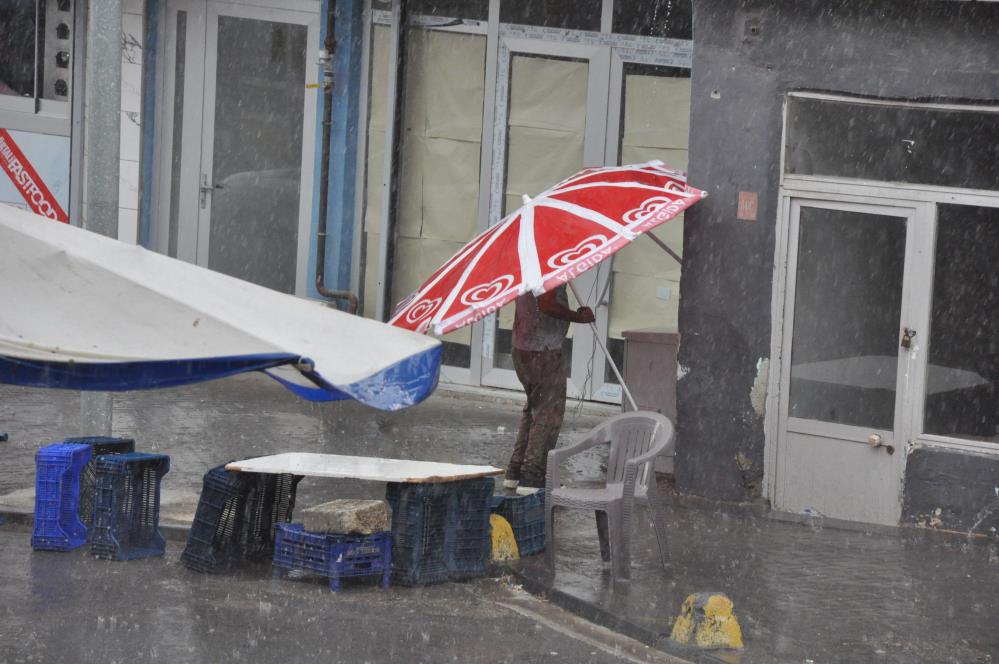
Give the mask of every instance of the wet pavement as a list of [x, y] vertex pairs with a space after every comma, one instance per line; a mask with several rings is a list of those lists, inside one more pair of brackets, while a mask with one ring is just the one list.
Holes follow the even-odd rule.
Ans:
[[254, 664], [440, 662], [614, 664], [624, 661], [653, 664], [676, 662], [659, 652], [587, 624], [503, 581], [491, 578], [419, 588], [379, 588], [363, 579], [350, 579], [336, 595], [320, 580], [273, 579], [266, 567], [234, 575], [216, 576], [193, 573], [179, 563], [182, 544], [169, 542], [165, 557], [125, 562], [97, 561], [81, 550], [65, 553], [31, 552], [29, 527], [0, 525], [0, 663], [13, 664], [40, 662], [51, 664], [167, 662], [171, 664], [217, 664], [225, 662], [250, 662]]
[[[717, 507], [673, 496], [668, 507], [671, 567], [661, 569], [650, 525], [641, 510], [636, 521], [633, 580], [627, 589], [611, 587], [608, 568], [600, 562], [593, 514], [569, 511], [560, 519], [556, 574], [552, 582], [539, 555], [520, 562], [515, 571], [526, 588], [545, 595], [585, 617], [691, 660], [752, 664], [760, 662], [934, 662], [987, 663], [999, 660], [999, 555], [996, 541], [917, 530], [854, 526], [817, 519], [790, 520], [757, 508]], [[35, 646], [41, 649], [49, 613], [72, 625], [71, 615], [90, 615], [83, 627], [69, 629], [105, 661], [120, 661], [100, 641], [115, 615], [114, 632], [144, 634], [127, 643], [145, 659], [172, 661], [278, 661], [283, 634], [295, 640], [303, 627], [322, 629], [328, 640], [306, 640], [297, 662], [324, 653], [328, 661], [386, 661], [413, 648], [413, 661], [445, 661], [403, 626], [428, 614], [448, 634], [433, 638], [468, 640], [468, 658], [452, 649], [457, 661], [548, 661], [522, 644], [479, 635], [478, 589], [496, 581], [390, 591], [390, 609], [373, 587], [330, 600], [323, 587], [273, 585], [265, 570], [254, 577], [204, 577], [187, 572], [177, 562], [180, 544], [173, 541], [165, 559], [105, 566], [83, 554], [31, 554], [23, 526], [0, 526], [0, 612], [0, 662], [25, 660]], [[164, 480], [164, 523], [190, 523], [205, 469], [232, 459], [286, 451], [322, 452], [504, 466], [519, 419], [518, 399], [435, 396], [413, 409], [387, 414], [350, 402], [316, 405], [300, 401], [264, 377], [251, 375], [184, 388], [114, 395], [114, 434], [136, 437], [138, 449], [169, 453], [173, 467]], [[0, 514], [32, 510], [33, 454], [40, 445], [80, 433], [78, 393], [0, 386], [0, 432], [10, 432], [10, 442], [0, 443]], [[679, 649], [666, 638], [682, 601], [690, 592], [721, 591], [733, 599], [746, 644], [744, 652], [701, 654]], [[369, 482], [307, 478], [299, 487], [298, 507], [338, 497], [382, 497], [383, 486]], [[401, 631], [381, 646], [364, 644], [348, 659], [328, 627], [342, 622], [362, 631], [369, 611], [375, 623]], [[581, 434], [609, 413], [570, 408], [560, 445]], [[602, 475], [602, 458], [598, 450], [576, 459], [567, 471], [573, 482], [590, 483]], [[127, 608], [104, 614], [102, 624], [88, 612], [90, 603], [115, 605], [119, 597]], [[155, 579], [156, 609], [141, 604], [143, 579]], [[162, 620], [177, 637], [146, 636]], [[263, 650], [242, 650], [250, 640]]]
[[553, 598], [590, 618], [681, 655], [687, 652], [668, 642], [672, 621], [687, 595], [696, 592], [723, 592], [733, 600], [746, 645], [743, 653], [716, 653], [701, 660], [745, 664], [780, 662], [815, 663], [986, 663], [999, 661], [999, 559], [996, 542], [926, 531], [825, 523], [821, 518], [792, 522], [747, 510], [740, 512], [668, 506], [670, 569], [662, 569], [654, 536], [644, 510], [639, 510], [634, 536], [632, 580], [627, 589], [613, 589], [608, 568], [600, 560], [593, 515], [576, 510], [558, 513], [556, 559], [554, 585], [541, 556], [520, 561], [517, 568], [528, 588], [539, 592], [554, 588]]
[[[508, 399], [457, 398], [435, 395], [418, 406], [389, 414], [350, 401], [315, 404], [298, 399], [271, 379], [259, 374], [248, 374], [214, 382], [161, 390], [113, 394], [113, 435], [134, 437], [138, 451], [167, 453], [171, 458], [171, 470], [164, 480], [161, 516], [165, 523], [189, 524], [192, 520], [205, 470], [227, 461], [282, 452], [314, 452], [486, 465], [505, 467], [516, 435], [520, 408], [516, 392]], [[0, 445], [0, 509], [32, 510], [33, 503], [34, 453], [40, 446], [85, 433], [80, 430], [79, 392], [29, 389], [0, 385], [0, 432], [9, 432], [9, 441]], [[298, 506], [307, 506], [337, 497], [384, 498], [384, 486], [371, 482], [306, 477], [298, 487]], [[601, 418], [590, 408], [570, 403], [561, 437], [561, 443], [594, 426]], [[584, 459], [575, 470], [578, 476], [600, 472], [598, 464]]]

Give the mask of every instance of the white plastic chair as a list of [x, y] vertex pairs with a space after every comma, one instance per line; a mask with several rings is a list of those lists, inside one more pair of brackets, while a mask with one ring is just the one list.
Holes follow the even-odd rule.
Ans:
[[[596, 513], [602, 558], [611, 561], [614, 581], [628, 580], [630, 576], [630, 529], [634, 502], [645, 503], [651, 511], [663, 566], [668, 562], [665, 515], [654, 477], [654, 462], [658, 456], [672, 454], [675, 446], [673, 423], [660, 413], [638, 411], [613, 416], [589, 432], [583, 440], [569, 446], [552, 450], [548, 457], [545, 500], [546, 562], [549, 570], [554, 574], [554, 507], [593, 509]], [[606, 487], [593, 489], [561, 487], [560, 465], [570, 457], [602, 443], [610, 443]]]

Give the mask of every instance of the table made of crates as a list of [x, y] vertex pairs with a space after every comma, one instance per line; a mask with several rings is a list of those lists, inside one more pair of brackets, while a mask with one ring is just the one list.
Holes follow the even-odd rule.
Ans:
[[505, 472], [497, 467], [314, 453], [284, 453], [229, 463], [224, 467], [229, 471], [365, 480], [387, 483], [386, 498], [392, 509], [392, 580], [403, 585], [422, 585], [477, 576], [484, 573], [490, 552], [489, 517], [495, 476]]

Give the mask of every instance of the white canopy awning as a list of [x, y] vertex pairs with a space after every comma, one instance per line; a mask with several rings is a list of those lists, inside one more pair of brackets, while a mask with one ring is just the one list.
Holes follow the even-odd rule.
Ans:
[[0, 382], [27, 386], [109, 391], [156, 388], [209, 380], [253, 370], [264, 371], [304, 398], [320, 401], [351, 398], [381, 409], [394, 410], [418, 403], [431, 393], [438, 382], [441, 346], [437, 340], [278, 292], [7, 206], [0, 204]]

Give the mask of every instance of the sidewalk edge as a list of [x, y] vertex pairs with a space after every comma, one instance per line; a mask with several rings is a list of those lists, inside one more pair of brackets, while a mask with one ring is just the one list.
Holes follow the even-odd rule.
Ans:
[[670, 643], [667, 633], [659, 633], [635, 624], [612, 613], [530, 577], [514, 567], [506, 565], [500, 569], [515, 578], [528, 593], [549, 600], [561, 608], [583, 619], [606, 628], [677, 658], [699, 664], [731, 664], [731, 660], [721, 658], [710, 652], [695, 651]]

